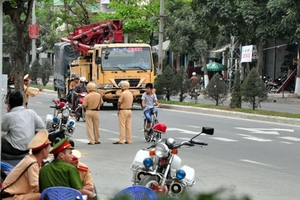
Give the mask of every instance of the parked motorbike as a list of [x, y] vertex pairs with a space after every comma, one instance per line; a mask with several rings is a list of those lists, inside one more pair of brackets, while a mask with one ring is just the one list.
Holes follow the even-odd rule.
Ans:
[[74, 119], [73, 118], [74, 115], [68, 103], [58, 100], [54, 100], [53, 101], [56, 105], [52, 106], [49, 107], [54, 109], [54, 113], [53, 115], [49, 114], [46, 116], [46, 127], [49, 133], [49, 139], [51, 142], [52, 146], [58, 142], [62, 139], [66, 137], [71, 137], [73, 134], [75, 130], [75, 126], [76, 124]]
[[7, 94], [5, 97], [5, 104], [8, 104], [9, 97], [11, 93], [15, 91], [15, 86], [13, 85], [8, 85]]
[[78, 96], [79, 99], [77, 107], [75, 109], [75, 115], [76, 121], [79, 121], [81, 117], [85, 123], [85, 110], [82, 106], [85, 96], [89, 93], [85, 92], [81, 92], [83, 93], [79, 93]]
[[0, 189], [2, 188], [2, 184], [5, 179], [7, 176], [12, 170], [14, 166], [13, 166], [10, 164], [2, 160], [1, 161], [1, 174], [0, 185]]
[[[132, 180], [134, 185], [142, 185], [150, 188], [155, 191], [159, 193], [163, 193], [172, 196], [181, 196], [184, 192], [187, 187], [192, 187], [195, 183], [195, 170], [191, 167], [181, 164], [181, 158], [177, 156], [179, 148], [183, 146], [192, 147], [196, 145], [205, 146], [208, 144], [206, 143], [194, 140], [203, 133], [209, 135], [213, 135], [215, 129], [207, 127], [203, 127], [202, 132], [198, 134], [193, 137], [188, 141], [181, 142], [180, 144], [177, 144], [173, 138], [167, 138], [161, 139], [156, 143], [149, 147], [150, 150], [139, 150], [135, 156], [130, 168], [133, 173]], [[154, 126], [155, 131], [165, 131], [158, 129], [165, 126]], [[162, 123], [156, 124], [158, 125]]]

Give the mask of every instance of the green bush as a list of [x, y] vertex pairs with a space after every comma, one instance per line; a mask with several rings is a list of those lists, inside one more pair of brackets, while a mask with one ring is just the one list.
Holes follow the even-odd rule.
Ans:
[[227, 99], [228, 95], [228, 87], [226, 83], [223, 79], [221, 75], [218, 73], [216, 73], [209, 82], [203, 93], [204, 97], [204, 98], [213, 100], [214, 102], [215, 100], [215, 105], [217, 106], [222, 103]]
[[263, 81], [260, 77], [260, 76], [255, 67], [253, 68], [252, 68], [248, 75], [246, 77], [244, 81], [241, 86], [241, 90], [242, 100], [246, 102], [249, 102], [253, 110], [258, 107], [258, 105], [268, 97], [268, 91]]

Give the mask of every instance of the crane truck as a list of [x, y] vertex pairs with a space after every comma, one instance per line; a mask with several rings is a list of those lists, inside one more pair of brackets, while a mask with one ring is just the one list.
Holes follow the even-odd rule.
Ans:
[[106, 21], [93, 24], [75, 27], [73, 33], [64, 38], [61, 38], [61, 42], [55, 43], [54, 64], [54, 88], [57, 92], [59, 98], [64, 98], [68, 91], [68, 83], [72, 74], [75, 74], [80, 77], [84, 76], [88, 81], [92, 81], [96, 83], [104, 101], [108, 103], [112, 103], [115, 108], [117, 105], [118, 99], [121, 93], [121, 82], [127, 80], [130, 84], [130, 91], [134, 97], [134, 103], [141, 103], [141, 97], [145, 89], [145, 83], [154, 83], [154, 61], [157, 56], [153, 53], [150, 45], [141, 43], [123, 43], [122, 20], [108, 20]]

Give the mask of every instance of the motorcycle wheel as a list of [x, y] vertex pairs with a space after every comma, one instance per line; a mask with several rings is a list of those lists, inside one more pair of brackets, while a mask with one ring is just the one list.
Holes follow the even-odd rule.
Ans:
[[147, 187], [150, 188], [153, 186], [158, 186], [159, 184], [159, 178], [156, 176], [148, 175], [144, 175], [146, 176], [143, 176], [139, 182], [139, 185], [142, 185]]
[[148, 133], [146, 129], [146, 124], [147, 122], [145, 117], [144, 119], [144, 137], [147, 142], [150, 142], [151, 138]]

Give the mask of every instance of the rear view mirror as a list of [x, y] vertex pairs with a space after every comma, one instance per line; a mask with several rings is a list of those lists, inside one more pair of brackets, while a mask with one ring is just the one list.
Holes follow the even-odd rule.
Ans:
[[208, 127], [202, 127], [202, 133], [204, 133], [208, 135], [213, 135], [214, 133], [214, 128]]
[[101, 60], [102, 61], [101, 57], [97, 57], [95, 61], [95, 62], [97, 65], [101, 64]]

